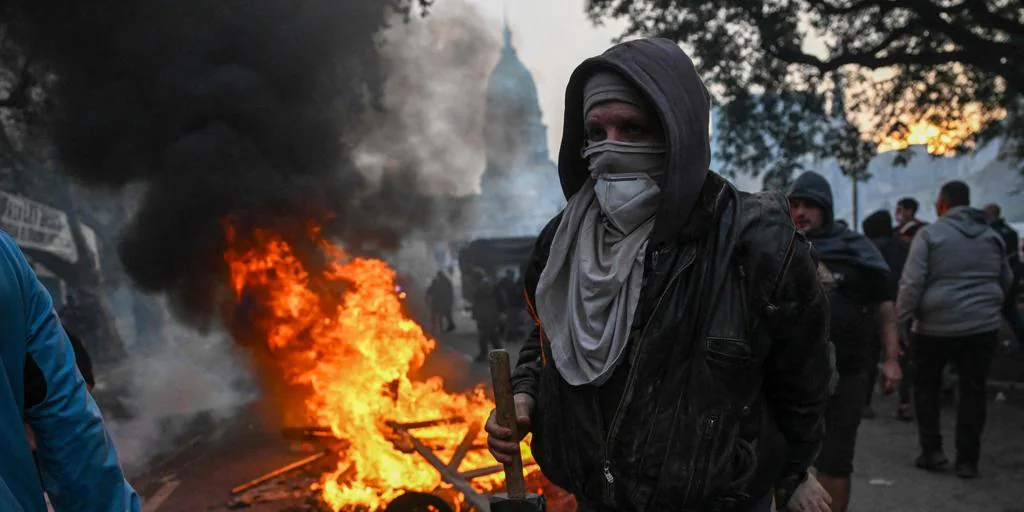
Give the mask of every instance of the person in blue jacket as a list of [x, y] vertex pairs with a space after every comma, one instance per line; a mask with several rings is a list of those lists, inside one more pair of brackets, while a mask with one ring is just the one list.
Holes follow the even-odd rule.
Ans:
[[52, 300], [16, 244], [7, 234], [0, 231], [0, 455], [0, 512], [31, 512], [46, 510], [43, 485], [40, 481], [25, 428], [26, 423], [34, 430], [39, 463], [46, 475], [46, 491], [56, 511], [113, 512], [141, 510], [139, 497], [125, 478], [112, 442], [104, 426], [100, 411], [87, 390], [85, 381], [77, 368], [72, 346], [53, 308]]

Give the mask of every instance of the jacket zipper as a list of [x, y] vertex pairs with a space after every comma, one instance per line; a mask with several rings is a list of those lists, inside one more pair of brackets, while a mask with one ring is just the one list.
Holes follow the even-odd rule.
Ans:
[[768, 302], [766, 306], [767, 313], [774, 314], [778, 307], [774, 302], [780, 287], [782, 280], [787, 272], [795, 252], [796, 240], [798, 235], [795, 229], [789, 243], [786, 253], [775, 278], [771, 292], [768, 298]]
[[715, 429], [718, 423], [719, 418], [716, 414], [712, 414], [705, 420], [704, 425], [705, 426], [696, 465], [694, 465], [693, 472], [690, 476], [691, 480], [691, 488], [687, 492], [686, 499], [691, 502], [695, 500], [700, 503], [704, 489], [706, 477], [703, 473], [709, 461], [711, 448], [715, 435]]
[[[629, 397], [635, 384], [636, 376], [636, 369], [634, 365], [629, 371], [626, 385], [610, 424], [605, 444], [603, 470], [607, 485], [605, 486], [610, 498], [614, 495], [612, 485], [616, 482], [612, 472], [611, 453], [612, 440], [617, 432], [624, 404]], [[659, 296], [642, 330], [635, 350], [639, 353], [645, 339], [647, 331], [662, 302], [676, 280], [681, 276], [682, 272], [689, 268], [697, 258], [695, 249], [680, 268], [676, 271], [665, 285], [665, 289]], [[652, 266], [656, 260], [657, 251], [652, 256]]]

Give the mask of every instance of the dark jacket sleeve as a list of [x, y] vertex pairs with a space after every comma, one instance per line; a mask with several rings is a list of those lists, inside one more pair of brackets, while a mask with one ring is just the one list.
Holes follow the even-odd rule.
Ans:
[[776, 487], [785, 500], [802, 480], [817, 456], [824, 434], [824, 411], [835, 382], [834, 353], [829, 337], [829, 306], [827, 297], [818, 278], [815, 261], [806, 242], [798, 238], [791, 263], [779, 285], [779, 311], [770, 324], [772, 344], [764, 366], [764, 391], [767, 404], [786, 442], [786, 459]]
[[535, 308], [535, 294], [538, 281], [546, 263], [552, 240], [563, 215], [559, 214], [549, 222], [539, 235], [531, 255], [524, 268], [523, 279], [523, 292], [527, 307], [536, 324], [522, 346], [516, 365], [512, 373], [512, 381], [513, 393], [526, 393], [536, 398], [538, 394], [540, 373], [544, 363], [543, 344], [543, 330]]
[[513, 393], [526, 393], [536, 398], [538, 394], [540, 372], [543, 365], [543, 358], [539, 327], [535, 326], [520, 350], [516, 366], [512, 375], [512, 383]]

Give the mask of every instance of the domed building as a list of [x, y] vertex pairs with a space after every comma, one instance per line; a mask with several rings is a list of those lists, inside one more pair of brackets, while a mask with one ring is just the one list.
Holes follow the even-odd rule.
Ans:
[[512, 33], [506, 22], [503, 32], [504, 43], [497, 63], [489, 79], [487, 91], [484, 137], [487, 158], [481, 184], [481, 194], [474, 202], [475, 224], [472, 230], [472, 238], [491, 238], [535, 236], [544, 226], [565, 204], [558, 177], [556, 165], [552, 162], [547, 142], [547, 127], [543, 124], [536, 84], [531, 73], [520, 59], [512, 41]]

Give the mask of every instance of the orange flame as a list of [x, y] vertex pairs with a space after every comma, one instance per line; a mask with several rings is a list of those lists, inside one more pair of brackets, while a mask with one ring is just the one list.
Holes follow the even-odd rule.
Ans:
[[[340, 455], [339, 467], [322, 478], [322, 497], [335, 511], [357, 507], [379, 510], [405, 490], [430, 492], [442, 484], [441, 475], [418, 454], [399, 451], [388, 438], [394, 438], [386, 422], [415, 422], [457, 417], [473, 420], [484, 419], [493, 407], [482, 386], [465, 395], [447, 393], [441, 378], [434, 377], [421, 382], [411, 380], [408, 374], [420, 368], [436, 344], [418, 325], [403, 314], [395, 285], [395, 273], [384, 261], [350, 257], [338, 246], [324, 239], [317, 228], [310, 229], [309, 237], [329, 260], [321, 273], [311, 276], [282, 237], [259, 229], [243, 242], [229, 224], [227, 231], [228, 248], [225, 253], [236, 300], [255, 290], [263, 309], [251, 322], [260, 328], [289, 381], [312, 389], [306, 404], [309, 415], [321, 426], [329, 426], [334, 435], [351, 443]], [[414, 435], [434, 446], [448, 446], [437, 454], [447, 461], [468, 430], [466, 423], [418, 429]], [[474, 468], [496, 464], [484, 449], [466, 455], [461, 468]], [[501, 474], [472, 482], [482, 490], [501, 486]], [[329, 294], [338, 294], [340, 300], [330, 301]]]

